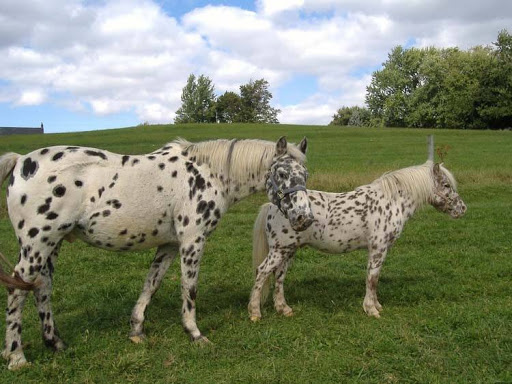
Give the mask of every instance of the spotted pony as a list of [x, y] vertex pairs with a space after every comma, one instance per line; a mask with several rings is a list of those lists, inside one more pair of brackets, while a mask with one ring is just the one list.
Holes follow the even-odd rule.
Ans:
[[55, 263], [62, 241], [80, 239], [93, 246], [112, 251], [133, 251], [158, 247], [139, 298], [131, 315], [131, 340], [138, 343], [144, 339], [144, 313], [175, 256], [180, 253], [181, 268], [182, 316], [184, 329], [194, 341], [207, 341], [196, 325], [196, 302], [199, 267], [206, 238], [214, 230], [222, 216], [233, 203], [255, 192], [266, 189], [270, 200], [281, 202], [281, 209], [293, 229], [302, 230], [313, 221], [305, 186], [307, 174], [304, 165], [307, 142], [305, 138], [298, 146], [289, 145], [284, 137], [275, 143], [261, 140], [217, 140], [195, 143], [179, 139], [149, 154], [143, 155], [123, 155], [97, 149], [72, 146], [58, 146], [39, 149], [23, 156], [11, 152], [0, 157], [0, 182], [10, 176], [7, 188], [8, 213], [20, 245], [19, 259], [12, 274], [0, 273], [0, 281], [8, 287], [5, 348], [2, 356], [9, 361], [9, 369], [19, 368], [26, 363], [21, 341], [22, 309], [29, 289], [34, 292], [45, 344], [58, 351], [65, 347], [56, 328], [51, 305], [52, 279]]
[[284, 295], [284, 281], [288, 267], [297, 249], [307, 245], [329, 253], [341, 253], [367, 247], [369, 255], [367, 267], [366, 292], [363, 304], [364, 311], [370, 316], [379, 317], [382, 307], [377, 298], [377, 287], [380, 271], [389, 249], [400, 235], [407, 220], [423, 205], [429, 204], [454, 218], [462, 217], [466, 210], [466, 206], [456, 191], [456, 182], [451, 173], [444, 167], [429, 160], [423, 165], [406, 168], [385, 174], [370, 184], [359, 187], [353, 191], [345, 193], [330, 193], [311, 190], [306, 191], [312, 207], [314, 223], [303, 232], [298, 232], [293, 229], [274, 205], [266, 204], [262, 206], [254, 227], [253, 238], [253, 265], [257, 273], [248, 308], [251, 320], [256, 321], [261, 318], [260, 303], [265, 301], [268, 291], [270, 274], [275, 273], [274, 305], [277, 312], [289, 316], [293, 314], [292, 308], [287, 305]]

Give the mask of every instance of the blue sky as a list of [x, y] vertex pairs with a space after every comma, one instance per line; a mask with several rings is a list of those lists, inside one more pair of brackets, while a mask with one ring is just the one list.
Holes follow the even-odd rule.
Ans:
[[512, 24], [512, 2], [488, 0], [484, 9], [478, 1], [404, 0], [296, 0], [219, 1], [109, 0], [99, 1], [63, 0], [31, 1], [3, 1], [0, 8], [0, 126], [39, 126], [43, 121], [46, 133], [79, 131], [131, 126], [143, 123], [171, 123], [180, 104], [181, 91], [190, 73], [208, 75], [212, 80], [219, 95], [227, 90], [234, 91], [252, 79], [265, 78], [270, 84], [273, 105], [281, 110], [279, 120], [284, 123], [307, 124], [327, 124], [338, 108], [344, 105], [363, 105], [366, 87], [373, 71], [379, 69], [393, 47], [456, 46], [463, 48], [492, 43], [500, 30]]

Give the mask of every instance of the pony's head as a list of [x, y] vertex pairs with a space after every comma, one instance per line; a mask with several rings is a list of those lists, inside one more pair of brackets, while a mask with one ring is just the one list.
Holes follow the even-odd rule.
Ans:
[[444, 168], [442, 164], [437, 163], [432, 166], [432, 173], [434, 181], [434, 190], [430, 202], [437, 210], [448, 214], [453, 218], [458, 218], [464, 215], [467, 209], [465, 204], [459, 195], [456, 190], [456, 184], [454, 179], [450, 172]]
[[307, 196], [306, 183], [308, 175], [307, 171], [303, 163], [305, 154], [307, 150], [307, 141], [305, 137], [297, 146], [289, 147], [285, 137], [281, 137], [276, 144], [275, 154], [273, 160], [266, 178], [266, 189], [269, 200], [274, 203], [289, 221], [293, 229], [297, 231], [302, 231], [308, 228], [313, 222], [313, 216], [309, 200]]

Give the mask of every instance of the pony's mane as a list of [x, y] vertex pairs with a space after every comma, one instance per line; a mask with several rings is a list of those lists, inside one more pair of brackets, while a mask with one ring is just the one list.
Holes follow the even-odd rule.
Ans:
[[[268, 171], [275, 153], [276, 143], [273, 142], [255, 139], [232, 140], [222, 139], [193, 143], [181, 138], [178, 138], [173, 142], [179, 145], [200, 163], [208, 163], [214, 173], [223, 174], [232, 181], [241, 183], [246, 181], [247, 177], [253, 174], [257, 179]], [[305, 156], [293, 143], [288, 143], [287, 150], [288, 154], [301, 163], [305, 162]]]
[[[413, 199], [417, 204], [422, 205], [428, 202], [432, 195], [434, 188], [433, 162], [430, 160], [421, 165], [409, 167], [394, 171], [388, 172], [384, 174], [371, 184], [380, 186], [383, 191], [385, 198], [391, 199], [397, 195], [399, 191], [403, 191]], [[456, 190], [457, 185], [454, 176], [440, 163], [440, 170], [445, 174], [454, 190]]]

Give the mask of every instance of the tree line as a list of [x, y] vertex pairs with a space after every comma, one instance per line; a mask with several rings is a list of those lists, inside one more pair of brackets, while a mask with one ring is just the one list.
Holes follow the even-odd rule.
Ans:
[[197, 78], [194, 74], [190, 74], [181, 96], [182, 105], [176, 112], [175, 123], [213, 123], [217, 122], [230, 123], [279, 123], [277, 116], [280, 110], [269, 106], [272, 95], [269, 89], [269, 84], [265, 79], [251, 80], [246, 84], [240, 86], [240, 94], [228, 91], [217, 97], [215, 93], [215, 86], [209, 77], [201, 75]]
[[333, 117], [330, 125], [377, 126], [432, 128], [497, 129], [512, 127], [512, 36], [506, 29], [498, 33], [497, 41], [488, 46], [477, 46], [467, 50], [456, 48], [404, 48], [400, 46], [393, 48], [382, 68], [372, 74], [371, 82], [366, 90], [365, 107], [353, 106], [342, 106]]

